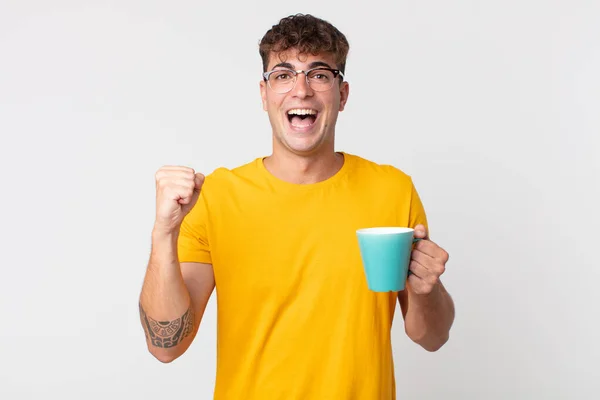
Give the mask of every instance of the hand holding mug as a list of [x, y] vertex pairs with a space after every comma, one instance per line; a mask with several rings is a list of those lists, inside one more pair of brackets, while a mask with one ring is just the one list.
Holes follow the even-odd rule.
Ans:
[[414, 233], [414, 237], [418, 239], [411, 253], [409, 268], [410, 273], [408, 277], [408, 282], [413, 292], [424, 295], [430, 294], [440, 281], [440, 277], [445, 271], [445, 267], [449, 257], [448, 253], [442, 248], [428, 238], [428, 234], [424, 225], [416, 225]]

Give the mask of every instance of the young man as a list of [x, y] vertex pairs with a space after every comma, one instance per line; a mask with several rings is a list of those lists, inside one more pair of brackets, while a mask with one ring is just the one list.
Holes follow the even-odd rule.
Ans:
[[[427, 223], [424, 209], [410, 177], [392, 166], [379, 165], [358, 156], [334, 150], [335, 125], [339, 112], [343, 110], [349, 95], [349, 84], [342, 78], [349, 46], [344, 35], [329, 23], [308, 15], [286, 17], [265, 34], [260, 45], [264, 74], [259, 90], [273, 130], [273, 153], [231, 170], [220, 168], [206, 177], [187, 167], [166, 166], [157, 171], [157, 214], [152, 236], [152, 251], [140, 298], [140, 314], [150, 353], [163, 362], [170, 362], [185, 353], [196, 333], [209, 298], [216, 286], [218, 323], [218, 353], [215, 399], [253, 400], [396, 399], [391, 341], [391, 327], [397, 300], [400, 304], [407, 336], [427, 350], [436, 351], [447, 341], [454, 316], [454, 304], [440, 281], [449, 255], [427, 237]], [[355, 230], [373, 226], [413, 226], [420, 240], [413, 251], [407, 288], [400, 292], [378, 293], [368, 290], [359, 252]]]

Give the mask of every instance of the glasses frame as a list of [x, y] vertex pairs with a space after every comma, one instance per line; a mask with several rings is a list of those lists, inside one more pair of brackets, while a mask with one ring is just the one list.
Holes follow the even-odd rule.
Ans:
[[[263, 78], [267, 83], [270, 89], [279, 94], [283, 94], [288, 93], [294, 89], [296, 84], [298, 80], [298, 75], [302, 73], [305, 77], [307, 85], [313, 90], [319, 92], [324, 92], [333, 88], [333, 82], [330, 88], [323, 90], [317, 90], [313, 88], [310, 84], [308, 76], [312, 71], [319, 70], [324, 70], [332, 72], [334, 75], [334, 81], [339, 75], [344, 81], [344, 74], [338, 69], [334, 69], [327, 67], [322, 66], [318, 66], [307, 70], [295, 70], [287, 68], [282, 68], [269, 71], [263, 73]], [[294, 76], [294, 82], [290, 89], [283, 92], [275, 91], [271, 86], [269, 78], [274, 72], [291, 72]]]

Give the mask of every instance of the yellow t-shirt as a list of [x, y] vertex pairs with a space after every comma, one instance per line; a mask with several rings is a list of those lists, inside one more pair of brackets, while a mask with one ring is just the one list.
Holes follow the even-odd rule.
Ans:
[[397, 293], [377, 293], [369, 291], [361, 262], [356, 229], [377, 226], [414, 226], [419, 223], [427, 224], [424, 209], [410, 177], [394, 167], [375, 163], [344, 152], [344, 165], [336, 175], [320, 183], [301, 185], [279, 180], [267, 171], [261, 158], [232, 170], [220, 168], [207, 176], [197, 204], [184, 220], [179, 240], [179, 262], [200, 262], [213, 264], [217, 298], [217, 372], [214, 400], [387, 400], [396, 398], [391, 340], [391, 327], [397, 300]]

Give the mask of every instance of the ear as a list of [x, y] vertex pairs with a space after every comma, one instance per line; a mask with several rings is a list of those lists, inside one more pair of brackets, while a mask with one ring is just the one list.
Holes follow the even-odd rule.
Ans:
[[348, 82], [344, 81], [340, 86], [340, 102], [339, 111], [343, 111], [347, 102], [349, 94], [349, 86]]
[[266, 111], [267, 111], [267, 86], [265, 81], [261, 79], [260, 84], [260, 90], [262, 102], [263, 110]]

